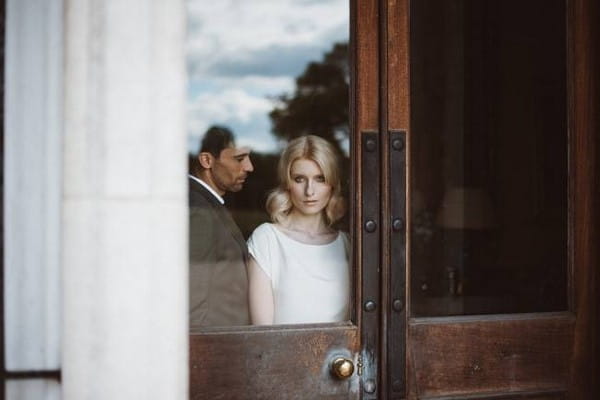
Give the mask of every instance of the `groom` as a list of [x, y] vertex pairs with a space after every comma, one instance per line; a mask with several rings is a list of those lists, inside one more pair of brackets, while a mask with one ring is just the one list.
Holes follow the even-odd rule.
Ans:
[[189, 322], [191, 331], [208, 326], [232, 326], [249, 324], [247, 263], [248, 253], [245, 241], [239, 229], [226, 208], [222, 196], [227, 192], [236, 192], [241, 190], [247, 176], [253, 169], [248, 148], [237, 148], [231, 131], [225, 127], [213, 126], [206, 133], [202, 141], [200, 152], [194, 162], [192, 173], [189, 177], [189, 297], [190, 305]]

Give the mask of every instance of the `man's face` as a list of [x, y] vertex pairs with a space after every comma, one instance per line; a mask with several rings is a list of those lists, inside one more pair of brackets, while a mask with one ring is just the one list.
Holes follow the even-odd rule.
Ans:
[[229, 147], [222, 150], [219, 157], [215, 158], [211, 170], [212, 180], [217, 191], [222, 195], [226, 192], [237, 192], [241, 190], [248, 174], [253, 171], [253, 166], [249, 156], [250, 152], [249, 148], [244, 147], [240, 148]]

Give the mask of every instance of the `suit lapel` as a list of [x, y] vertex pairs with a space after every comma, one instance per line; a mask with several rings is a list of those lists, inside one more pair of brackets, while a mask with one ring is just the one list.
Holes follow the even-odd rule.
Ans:
[[205, 198], [211, 205], [234, 239], [238, 244], [243, 252], [245, 257], [247, 256], [247, 246], [239, 228], [233, 219], [230, 213], [225, 206], [218, 201], [215, 196], [199, 183], [189, 177], [190, 185], [190, 191], [193, 191], [197, 192]]
[[224, 205], [219, 204], [218, 211], [222, 216], [222, 221], [226, 224], [228, 229], [235, 240], [243, 251], [245, 256], [247, 252], [247, 246], [242, 234], [238, 226], [233, 219], [229, 211]]

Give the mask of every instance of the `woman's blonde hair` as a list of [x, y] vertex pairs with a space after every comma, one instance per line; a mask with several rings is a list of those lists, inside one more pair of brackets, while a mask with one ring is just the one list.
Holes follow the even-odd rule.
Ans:
[[341, 194], [341, 184], [339, 158], [335, 148], [327, 141], [318, 136], [306, 135], [290, 141], [280, 157], [278, 165], [278, 172], [279, 186], [270, 193], [267, 199], [266, 208], [273, 222], [282, 222], [287, 218], [293, 207], [288, 188], [291, 181], [291, 167], [294, 161], [301, 159], [313, 160], [320, 168], [327, 183], [333, 188], [330, 200], [324, 210], [325, 222], [330, 226], [340, 219], [345, 214], [345, 202]]

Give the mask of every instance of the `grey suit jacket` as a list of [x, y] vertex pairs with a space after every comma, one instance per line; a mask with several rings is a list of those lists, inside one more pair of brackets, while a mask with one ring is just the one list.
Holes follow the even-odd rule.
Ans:
[[207, 326], [226, 326], [245, 325], [250, 324], [248, 306], [248, 283], [247, 268], [248, 252], [246, 243], [238, 227], [225, 207], [207, 189], [189, 177], [189, 271], [190, 331]]

